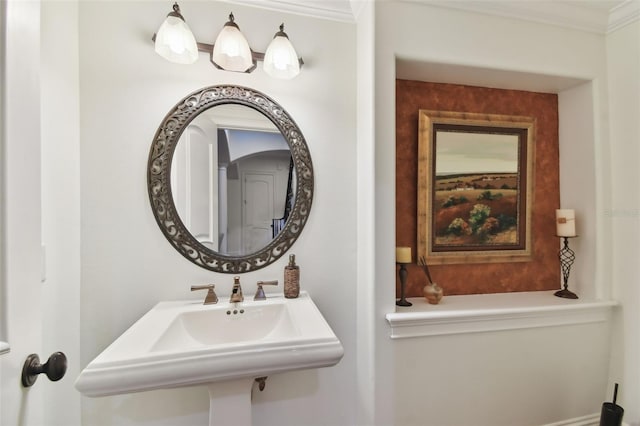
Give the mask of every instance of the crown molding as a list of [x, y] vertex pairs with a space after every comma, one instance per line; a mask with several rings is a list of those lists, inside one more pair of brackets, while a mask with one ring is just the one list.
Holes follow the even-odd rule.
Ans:
[[[324, 19], [341, 22], [354, 23], [355, 19], [352, 3], [361, 3], [368, 0], [224, 0], [229, 3], [288, 13]], [[362, 5], [358, 5], [357, 9], [360, 10]]]
[[452, 1], [448, 0], [402, 0], [407, 2], [424, 4], [484, 14], [499, 16], [546, 24], [594, 33], [605, 34], [607, 30], [608, 20], [608, 11], [606, 7], [596, 6], [597, 2], [590, 2], [580, 3], [572, 1], [557, 0], [553, 2], [549, 1], [519, 1], [489, 0], [485, 1], [469, 0]]
[[[420, 4], [504, 17], [518, 19], [600, 34], [605, 34], [640, 19], [640, 0], [589, 0], [585, 1], [565, 0], [528, 1], [496, 0], [398, 0], [403, 2]], [[376, 0], [224, 0], [229, 3], [342, 22], [354, 23], [365, 4]]]
[[505, 17], [552, 25], [599, 34], [607, 34], [640, 19], [640, 0], [590, 0], [584, 1], [564, 0], [546, 1], [478, 0], [401, 0], [407, 2], [424, 4], [485, 14]]
[[626, 0], [625, 2], [611, 9], [609, 13], [609, 18], [607, 32], [612, 32], [640, 19], [640, 0]]
[[367, 3], [373, 3], [374, 0], [349, 0], [353, 14], [353, 18], [355, 22], [358, 18], [359, 18], [360, 14], [364, 8]]

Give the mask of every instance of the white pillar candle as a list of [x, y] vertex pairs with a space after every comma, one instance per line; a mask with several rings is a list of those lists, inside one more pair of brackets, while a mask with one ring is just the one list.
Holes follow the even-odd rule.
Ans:
[[556, 235], [562, 237], [576, 237], [575, 218], [575, 211], [572, 209], [557, 209], [556, 212]]
[[411, 247], [396, 247], [396, 262], [399, 263], [411, 263], [412, 259], [411, 252]]

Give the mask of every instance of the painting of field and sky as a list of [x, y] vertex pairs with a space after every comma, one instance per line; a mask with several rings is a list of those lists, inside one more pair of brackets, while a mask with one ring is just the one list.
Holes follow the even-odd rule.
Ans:
[[418, 167], [418, 254], [433, 264], [510, 262], [526, 262], [531, 260], [531, 222], [535, 136], [535, 120], [528, 117], [444, 111], [419, 110]]
[[435, 134], [434, 159], [434, 176], [432, 201], [433, 225], [433, 247], [459, 247], [483, 249], [490, 249], [495, 246], [499, 246], [503, 249], [511, 245], [517, 246], [519, 242], [518, 221], [519, 205], [519, 166], [520, 138], [518, 134], [510, 134], [438, 129]]

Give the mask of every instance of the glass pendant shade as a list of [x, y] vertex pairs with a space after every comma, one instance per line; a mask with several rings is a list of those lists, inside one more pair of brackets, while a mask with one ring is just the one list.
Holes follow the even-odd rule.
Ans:
[[194, 36], [181, 15], [177, 3], [173, 7], [174, 11], [169, 14], [161, 26], [156, 34], [155, 41], [155, 51], [161, 56], [170, 62], [182, 64], [193, 64], [198, 58], [198, 47]]
[[280, 31], [276, 33], [273, 39], [269, 45], [265, 53], [263, 65], [264, 71], [271, 77], [283, 79], [291, 79], [298, 75], [300, 71], [300, 63], [296, 52], [288, 37], [284, 31], [284, 23], [280, 27]]
[[246, 39], [234, 22], [233, 14], [230, 14], [229, 19], [219, 34], [215, 42], [211, 57], [213, 64], [219, 68], [227, 71], [246, 72], [250, 71], [254, 66], [252, 52]]

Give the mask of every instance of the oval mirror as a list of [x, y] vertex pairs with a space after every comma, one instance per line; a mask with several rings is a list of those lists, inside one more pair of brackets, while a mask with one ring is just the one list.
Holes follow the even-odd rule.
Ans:
[[297, 239], [308, 218], [313, 196], [313, 170], [309, 151], [303, 136], [296, 124], [284, 109], [266, 95], [249, 88], [234, 86], [211, 86], [193, 93], [181, 100], [164, 118], [155, 135], [150, 151], [147, 174], [149, 195], [154, 216], [163, 233], [178, 252], [197, 265], [216, 272], [229, 273], [247, 272], [264, 267], [281, 257]]

